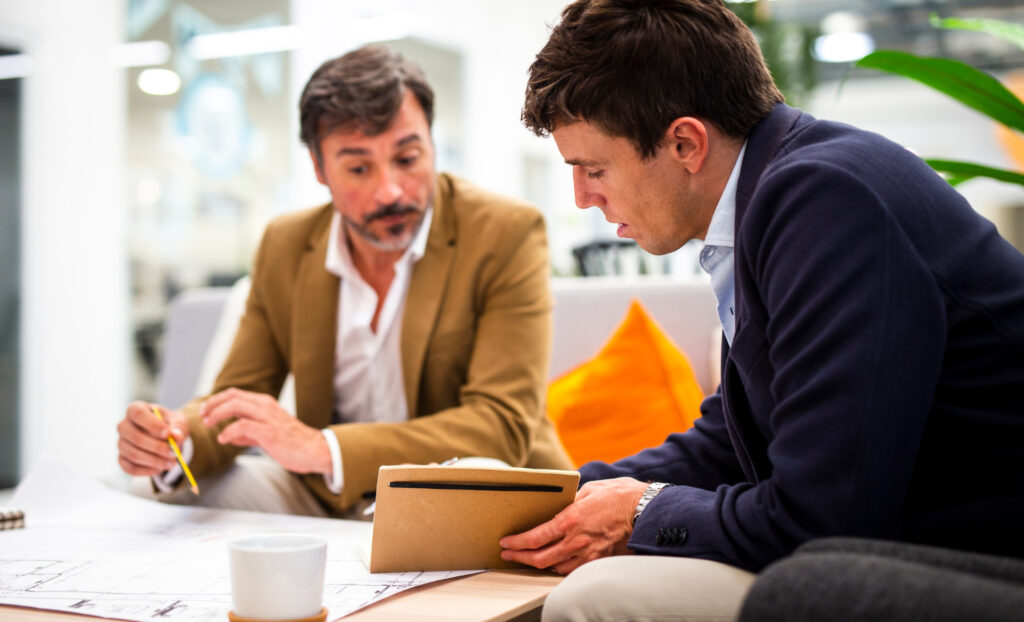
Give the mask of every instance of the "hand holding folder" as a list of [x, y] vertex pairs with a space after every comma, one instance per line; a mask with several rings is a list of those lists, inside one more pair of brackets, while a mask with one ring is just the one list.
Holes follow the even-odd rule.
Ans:
[[579, 479], [578, 472], [537, 469], [443, 466], [384, 466], [379, 469], [372, 540], [369, 564], [370, 572], [391, 572], [525, 567], [502, 559], [499, 541], [503, 536], [527, 530], [548, 520], [572, 502], [575, 497]]

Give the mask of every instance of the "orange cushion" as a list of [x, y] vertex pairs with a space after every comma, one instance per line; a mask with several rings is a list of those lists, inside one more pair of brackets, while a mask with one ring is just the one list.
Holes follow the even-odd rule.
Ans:
[[596, 357], [553, 381], [548, 389], [548, 415], [554, 424], [565, 448], [577, 467], [591, 460], [613, 461], [633, 454], [643, 449], [661, 444], [670, 433], [686, 431], [700, 415], [699, 408], [703, 395], [687, 358], [647, 313], [639, 302], [634, 300], [624, 320]]

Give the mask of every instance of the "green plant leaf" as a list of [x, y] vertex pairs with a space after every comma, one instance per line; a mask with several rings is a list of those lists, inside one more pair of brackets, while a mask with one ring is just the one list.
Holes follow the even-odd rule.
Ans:
[[999, 169], [974, 163], [959, 161], [936, 159], [925, 159], [926, 163], [938, 172], [947, 174], [949, 183], [955, 186], [963, 182], [976, 177], [985, 177], [994, 179], [999, 181], [1018, 184], [1024, 186], [1024, 174], [1004, 169]]
[[1017, 24], [995, 19], [981, 18], [941, 18], [933, 13], [930, 17], [930, 24], [937, 28], [956, 30], [963, 30], [984, 32], [1010, 42], [1024, 49], [1024, 26]]
[[881, 50], [869, 54], [856, 63], [857, 67], [876, 69], [908, 77], [931, 87], [990, 117], [1000, 123], [1017, 131], [1024, 132], [1024, 103], [993, 77], [962, 62], [942, 58], [917, 56], [913, 54], [890, 50]]

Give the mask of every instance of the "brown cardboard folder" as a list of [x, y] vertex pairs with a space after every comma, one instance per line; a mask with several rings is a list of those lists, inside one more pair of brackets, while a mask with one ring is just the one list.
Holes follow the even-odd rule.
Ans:
[[431, 466], [384, 466], [379, 469], [369, 566], [370, 572], [392, 572], [471, 569], [520, 568], [524, 566], [500, 559], [500, 537], [527, 530], [548, 520], [574, 500], [580, 475], [574, 471], [511, 468]]

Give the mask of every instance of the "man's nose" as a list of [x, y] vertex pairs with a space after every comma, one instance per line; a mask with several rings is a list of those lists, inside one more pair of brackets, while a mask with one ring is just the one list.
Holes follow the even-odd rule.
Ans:
[[381, 174], [376, 188], [375, 197], [376, 202], [381, 205], [389, 205], [399, 200], [402, 195], [402, 190], [397, 177], [392, 171], [384, 170]]
[[587, 209], [591, 207], [600, 207], [603, 202], [599, 194], [590, 191], [586, 182], [582, 177], [583, 172], [574, 172], [574, 197], [577, 207], [581, 209]]

